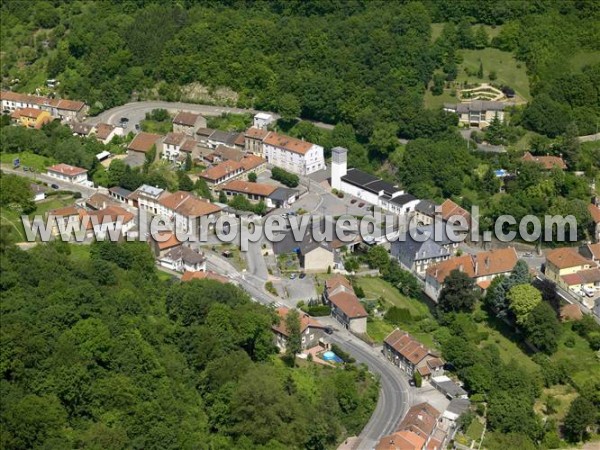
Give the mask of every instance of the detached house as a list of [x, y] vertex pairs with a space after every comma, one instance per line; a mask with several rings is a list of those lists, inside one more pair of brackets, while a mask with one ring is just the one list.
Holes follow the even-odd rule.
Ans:
[[331, 307], [331, 315], [346, 328], [352, 332], [358, 334], [364, 334], [367, 330], [367, 320], [368, 314], [360, 302], [347, 278], [341, 275], [337, 275], [326, 281], [323, 296], [324, 302]]
[[432, 265], [448, 259], [451, 255], [453, 248], [456, 244], [449, 240], [445, 234], [438, 239], [434, 235], [432, 226], [413, 229], [401, 236], [402, 239], [396, 240], [391, 243], [391, 256], [397, 258], [403, 268], [412, 272], [421, 277], [425, 277], [425, 273], [428, 267]]
[[183, 133], [179, 133], [171, 132], [166, 135], [162, 142], [162, 153], [161, 157], [171, 162], [176, 161], [180, 154], [181, 149], [187, 138], [187, 135]]
[[[326, 327], [305, 313], [299, 312], [300, 325], [301, 343], [302, 349], [308, 349], [319, 345], [319, 340], [326, 336], [324, 331]], [[286, 320], [290, 310], [285, 307], [279, 307], [276, 311], [279, 319], [277, 323], [271, 327], [275, 337], [275, 344], [283, 353], [286, 349], [287, 343], [289, 339], [289, 332], [286, 324]]]
[[566, 170], [567, 168], [566, 164], [562, 158], [563, 157], [549, 156], [533, 156], [530, 152], [526, 152], [521, 159], [524, 162], [532, 162], [541, 165], [544, 170], [551, 170], [557, 168], [562, 170]]
[[163, 253], [157, 260], [158, 264], [168, 269], [179, 272], [197, 272], [206, 270], [206, 259], [204, 255], [193, 250], [189, 247], [185, 245], [178, 245]]
[[444, 363], [439, 356], [430, 350], [407, 333], [397, 328], [384, 339], [383, 352], [387, 359], [392, 362], [406, 372], [409, 376], [413, 376], [416, 371], [425, 379], [435, 376], [443, 375], [444, 371], [443, 367]]
[[135, 137], [130, 143], [127, 148], [128, 152], [144, 156], [154, 147], [158, 152], [160, 149], [160, 143], [162, 136], [158, 134], [143, 132], [141, 132], [135, 136]]
[[454, 257], [440, 263], [430, 266], [426, 271], [424, 292], [433, 300], [437, 302], [447, 276], [454, 270], [462, 271], [472, 278], [480, 289], [484, 290], [488, 288], [494, 278], [500, 275], [509, 275], [518, 261], [518, 257], [514, 248], [511, 247], [503, 249], [497, 249], [479, 253], [475, 255], [466, 254], [458, 257]]
[[570, 275], [593, 268], [595, 265], [592, 260], [586, 258], [579, 253], [578, 249], [574, 248], [560, 248], [546, 252], [546, 259], [545, 272], [546, 277], [558, 284], [565, 286], [564, 277]]
[[89, 172], [85, 169], [70, 165], [61, 163], [47, 168], [47, 175], [62, 181], [66, 181], [72, 183], [77, 183], [81, 184], [88, 181], [87, 172]]
[[193, 137], [195, 133], [199, 128], [206, 127], [206, 119], [202, 115], [184, 111], [180, 111], [173, 119], [173, 131], [176, 133], [182, 133], [188, 136]]
[[205, 200], [199, 198], [188, 192], [179, 191], [172, 194], [163, 195], [159, 200], [159, 212], [168, 222], [172, 223], [172, 228], [187, 233], [198, 233], [200, 230], [200, 225], [199, 218], [204, 217], [211, 218], [220, 212], [221, 208]]
[[496, 116], [500, 121], [504, 121], [504, 109], [506, 105], [505, 103], [494, 101], [473, 101], [468, 103], [450, 104], [444, 104], [443, 109], [448, 112], [454, 113], [459, 116], [459, 122], [471, 126], [476, 126], [482, 128], [489, 126]]
[[123, 128], [114, 126], [110, 124], [105, 123], [101, 123], [97, 125], [96, 124], [94, 134], [95, 132], [96, 139], [105, 144], [110, 143], [115, 136], [123, 136], [124, 133]]
[[11, 114], [11, 118], [19, 125], [28, 128], [40, 129], [44, 124], [48, 123], [53, 120], [51, 116], [48, 112], [39, 109], [31, 108], [22, 108], [16, 110]]

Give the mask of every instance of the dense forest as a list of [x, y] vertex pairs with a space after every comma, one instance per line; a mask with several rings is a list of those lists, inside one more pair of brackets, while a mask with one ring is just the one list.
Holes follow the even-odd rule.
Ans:
[[376, 403], [378, 386], [366, 369], [351, 364], [340, 370], [312, 366], [292, 367], [276, 356], [271, 327], [276, 315], [270, 309], [252, 302], [238, 287], [213, 281], [172, 282], [159, 277], [149, 248], [144, 243], [97, 243], [88, 249], [58, 242], [39, 246], [27, 252], [1, 242], [1, 269], [1, 407], [0, 418], [2, 429], [0, 447], [14, 449], [59, 448], [112, 449], [246, 449], [331, 448], [345, 436], [361, 431]]
[[[523, 114], [522, 125], [551, 137], [563, 133], [573, 121], [581, 134], [591, 134], [597, 129], [600, 67], [596, 58], [580, 70], [564, 63], [574, 50], [592, 52], [600, 50], [600, 8], [597, 2], [460, 1], [431, 0], [420, 2], [347, 1], [333, 0], [251, 2], [242, 0], [162, 2], [155, 0], [89, 2], [45, 1], [1, 1], [2, 20], [2, 84], [29, 92], [53, 77], [60, 81], [59, 94], [87, 101], [95, 112], [138, 98], [159, 97], [170, 100], [193, 97], [194, 83], [212, 92], [221, 87], [230, 88], [229, 102], [279, 112], [285, 117], [301, 117], [333, 123], [343, 122], [352, 125], [361, 139], [368, 139], [378, 130], [387, 130], [406, 138], [425, 137], [439, 119], [437, 111], [423, 108], [423, 95], [433, 79], [434, 71], [442, 70], [446, 80], [455, 79], [461, 49], [491, 47], [511, 52], [526, 66], [534, 100]], [[482, 24], [502, 28], [492, 39], [475, 27]], [[431, 23], [447, 23], [441, 35], [433, 39]]]

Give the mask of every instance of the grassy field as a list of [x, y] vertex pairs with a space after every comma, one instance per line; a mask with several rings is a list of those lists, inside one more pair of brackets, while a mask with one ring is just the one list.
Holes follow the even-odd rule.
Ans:
[[424, 104], [426, 108], [430, 109], [434, 109], [441, 108], [444, 103], [458, 103], [457, 97], [450, 94], [450, 90], [445, 90], [442, 94], [438, 96], [434, 96], [429, 88], [425, 93], [424, 98]]
[[[562, 421], [567, 412], [571, 402], [578, 396], [577, 392], [571, 385], [558, 385], [543, 390], [542, 395], [537, 400], [534, 406], [534, 410], [539, 414], [558, 421]], [[555, 412], [547, 411], [546, 404], [548, 399], [552, 399], [556, 402], [554, 406]]]
[[70, 258], [76, 262], [84, 262], [89, 260], [90, 256], [90, 245], [78, 245], [74, 244], [70, 246]]
[[172, 131], [172, 125], [171, 121], [158, 122], [158, 121], [144, 119], [140, 123], [141, 130], [147, 132], [160, 134], [165, 135]]
[[[575, 384], [579, 386], [592, 379], [600, 379], [600, 362], [598, 356], [590, 347], [588, 342], [576, 333], [572, 331], [569, 324], [563, 325], [563, 333], [560, 340], [558, 350], [552, 357], [553, 360], [558, 361], [560, 360], [567, 361], [569, 367], [573, 369], [571, 376]], [[565, 344], [570, 342], [574, 343], [571, 348]]]
[[0, 222], [2, 225], [6, 225], [10, 227], [10, 241], [13, 243], [21, 242], [25, 241], [25, 235], [23, 227], [20, 216], [20, 214], [13, 210], [6, 208], [0, 208]]
[[580, 70], [587, 65], [591, 65], [596, 64], [600, 62], [600, 52], [596, 51], [580, 51], [573, 54], [569, 59], [569, 64], [573, 70]]
[[470, 425], [466, 431], [466, 435], [471, 439], [475, 441], [479, 441], [481, 437], [483, 431], [484, 425], [476, 418], [475, 418]]
[[395, 326], [381, 319], [369, 318], [367, 322], [367, 333], [375, 342], [380, 343], [385, 339], [385, 337], [395, 329]]
[[252, 114], [223, 114], [220, 116], [207, 117], [207, 127], [217, 129], [224, 131], [233, 131], [240, 132], [245, 130], [252, 125], [253, 118]]
[[396, 288], [386, 281], [380, 278], [370, 277], [362, 277], [357, 280], [357, 284], [363, 289], [366, 299], [375, 299], [382, 298], [392, 305], [409, 310], [413, 318], [421, 317], [430, 319], [431, 315], [428, 306], [421, 301], [409, 298], [400, 293]]
[[[460, 64], [457, 79], [458, 82], [489, 82], [488, 75], [491, 71], [496, 71], [497, 78], [494, 82], [498, 84], [505, 84], [513, 88], [517, 94], [527, 100], [531, 99], [528, 76], [527, 77], [525, 64], [517, 61], [511, 53], [502, 51], [494, 48], [487, 48], [480, 50], [461, 50], [460, 54], [463, 56], [463, 62]], [[475, 72], [479, 69], [480, 61], [483, 65], [484, 79], [480, 80], [472, 76], [468, 76], [465, 70], [465, 68]]]
[[12, 165], [14, 159], [19, 158], [21, 166], [27, 166], [25, 167], [35, 168], [39, 172], [43, 172], [45, 168], [56, 163], [56, 161], [50, 158], [29, 152], [24, 152], [20, 153], [4, 153], [0, 154], [0, 162], [3, 164], [8, 164]]

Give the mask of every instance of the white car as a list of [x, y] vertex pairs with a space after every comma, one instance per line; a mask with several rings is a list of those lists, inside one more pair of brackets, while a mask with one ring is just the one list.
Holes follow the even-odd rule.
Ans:
[[583, 292], [589, 297], [594, 297], [595, 293], [594, 289], [590, 288], [586, 286], [583, 287]]

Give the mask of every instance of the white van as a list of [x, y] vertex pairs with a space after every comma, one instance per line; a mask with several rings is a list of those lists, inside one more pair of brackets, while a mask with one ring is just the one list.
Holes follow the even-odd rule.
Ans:
[[593, 290], [592, 288], [585, 286], [583, 286], [583, 290], [585, 294], [589, 297], [593, 297], [595, 294], [594, 288]]

